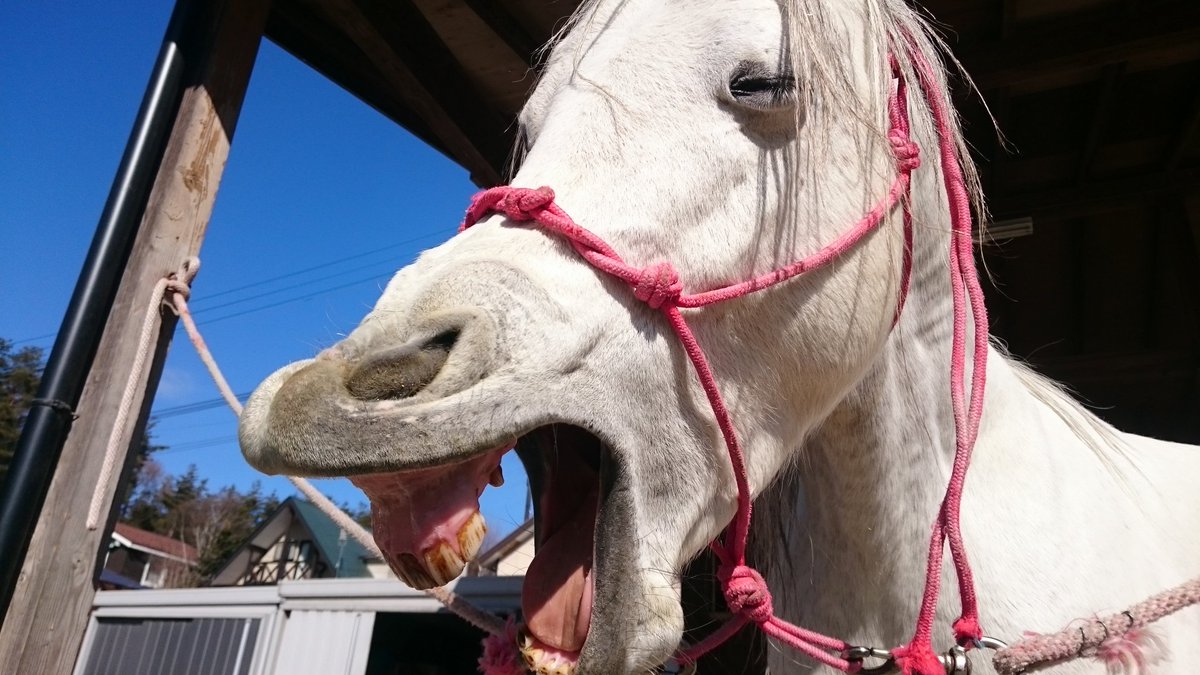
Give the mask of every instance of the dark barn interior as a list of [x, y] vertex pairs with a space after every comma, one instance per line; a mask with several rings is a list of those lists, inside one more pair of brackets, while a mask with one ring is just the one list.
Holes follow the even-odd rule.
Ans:
[[[994, 335], [1016, 356], [1069, 387], [1089, 408], [1124, 430], [1180, 441], [1200, 443], [1200, 43], [1200, 5], [1193, 0], [930, 0], [924, 3], [974, 82], [1007, 140], [1000, 142], [978, 93], [960, 80], [955, 94], [980, 169], [997, 234], [977, 249], [992, 280], [985, 282]], [[538, 48], [578, 3], [541, 0], [275, 0], [267, 26], [268, 37], [468, 169], [480, 186], [500, 183], [514, 139], [514, 118], [536, 78]], [[762, 672], [763, 641], [748, 632], [706, 662], [708, 672]], [[706, 559], [694, 564], [684, 600], [697, 624], [720, 617], [720, 600]]]

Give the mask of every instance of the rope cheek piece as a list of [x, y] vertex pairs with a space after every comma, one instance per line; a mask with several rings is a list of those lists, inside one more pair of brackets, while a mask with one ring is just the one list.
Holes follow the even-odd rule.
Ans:
[[[810, 256], [751, 280], [695, 294], [686, 294], [675, 267], [665, 260], [642, 268], [629, 265], [601, 238], [577, 224], [555, 201], [554, 191], [547, 187], [533, 189], [504, 186], [483, 191], [473, 198], [459, 232], [496, 213], [515, 223], [530, 223], [566, 239], [586, 263], [628, 284], [637, 298], [663, 313], [690, 360], [713, 411], [727, 449], [737, 487], [737, 511], [721, 538], [710, 544], [719, 562], [718, 574], [732, 619], [701, 641], [679, 652], [676, 659], [688, 665], [726, 640], [748, 623], [821, 663], [845, 672], [889, 672], [896, 668], [907, 675], [943, 675], [948, 672], [965, 672], [965, 649], [983, 646], [971, 573], [959, 531], [959, 504], [970, 455], [978, 430], [986, 371], [987, 321], [971, 248], [972, 212], [952, 136], [952, 123], [931, 66], [917, 52], [912, 53], [919, 81], [936, 126], [945, 187], [949, 199], [952, 230], [950, 249], [954, 326], [952, 342], [951, 386], [956, 448], [951, 480], [932, 529], [924, 595], [913, 639], [891, 651], [861, 647], [790, 624], [774, 615], [771, 594], [760, 573], [746, 565], [745, 553], [752, 511], [750, 491], [742, 449], [709, 363], [681, 310], [699, 308], [762, 290], [834, 261], [879, 227], [896, 208], [902, 209], [904, 248], [899, 296], [893, 325], [898, 318], [908, 291], [912, 262], [911, 173], [920, 166], [920, 148], [911, 140], [906, 82], [895, 59], [890, 59], [895, 86], [888, 99], [889, 141], [898, 172], [886, 196], [846, 232]], [[953, 625], [958, 646], [942, 657], [932, 650], [932, 630], [945, 541], [949, 541], [962, 599], [962, 615]], [[969, 403], [966, 397], [966, 332], [968, 319], [975, 331]], [[866, 658], [885, 658], [885, 665], [864, 670]]]

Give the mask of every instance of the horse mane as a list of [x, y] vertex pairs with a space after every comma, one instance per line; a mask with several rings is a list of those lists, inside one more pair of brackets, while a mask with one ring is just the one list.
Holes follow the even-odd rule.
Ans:
[[1137, 473], [1141, 475], [1129, 445], [1118, 431], [1103, 421], [1085, 407], [1069, 387], [1035, 371], [1032, 367], [1010, 354], [993, 340], [993, 347], [1002, 354], [1022, 386], [1037, 400], [1057, 416], [1079, 440], [1094, 452], [1096, 456], [1119, 484], [1129, 489], [1127, 474], [1117, 465], [1116, 459], [1120, 459]]

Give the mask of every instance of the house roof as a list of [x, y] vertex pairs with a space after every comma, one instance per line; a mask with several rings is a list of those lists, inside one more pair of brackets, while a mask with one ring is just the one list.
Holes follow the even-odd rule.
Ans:
[[332, 566], [337, 566], [336, 578], [370, 576], [365, 563], [375, 557], [353, 537], [343, 535], [338, 525], [311, 502], [291, 497], [285, 503], [289, 502], [295, 513], [309, 531], [323, 558]]
[[531, 517], [494, 545], [480, 554], [472, 565], [474, 570], [494, 570], [498, 564], [500, 560], [510, 555], [534, 536], [534, 521]]
[[114, 536], [125, 540], [134, 546], [152, 553], [157, 553], [164, 557], [179, 559], [192, 563], [198, 560], [198, 553], [196, 548], [184, 542], [162, 535], [147, 531], [125, 523], [117, 522], [114, 528]]
[[338, 578], [366, 577], [370, 575], [366, 563], [375, 559], [370, 552], [353, 538], [347, 536], [344, 541], [340, 539], [340, 529], [333, 521], [310, 502], [293, 496], [283, 501], [274, 513], [231, 555], [213, 578], [212, 585], [232, 585], [240, 578], [250, 557], [250, 546], [267, 549], [287, 533], [292, 523], [297, 521], [309, 534], [309, 538], [315, 545], [321, 558], [335, 571]]

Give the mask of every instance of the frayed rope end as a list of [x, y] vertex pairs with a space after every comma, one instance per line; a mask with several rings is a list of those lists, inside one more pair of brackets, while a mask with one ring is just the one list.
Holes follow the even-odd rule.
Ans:
[[478, 662], [478, 671], [484, 675], [526, 675], [527, 671], [521, 659], [517, 645], [517, 630], [514, 617], [510, 616], [507, 620], [504, 633], [490, 635], [482, 640], [483, 653]]
[[1107, 639], [1096, 648], [1095, 657], [1105, 664], [1110, 675], [1150, 675], [1152, 666], [1164, 659], [1167, 645], [1149, 628], [1135, 628], [1122, 635], [1115, 635]]
[[928, 646], [916, 647], [910, 644], [897, 648], [892, 651], [896, 666], [900, 669], [901, 675], [945, 675], [945, 668], [935, 652]]
[[971, 617], [961, 617], [953, 623], [953, 630], [957, 644], [964, 646], [975, 643], [983, 637], [983, 632], [981, 627], [977, 618]]

